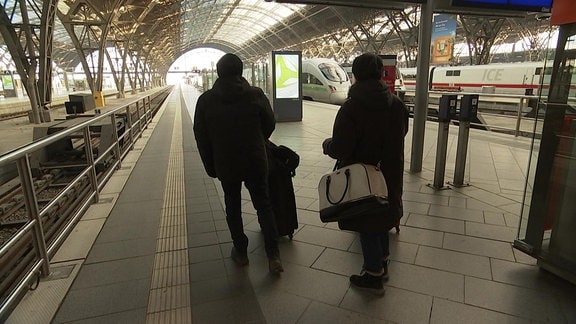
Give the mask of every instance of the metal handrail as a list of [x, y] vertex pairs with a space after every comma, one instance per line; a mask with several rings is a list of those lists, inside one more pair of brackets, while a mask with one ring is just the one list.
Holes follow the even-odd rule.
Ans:
[[[523, 117], [523, 109], [526, 107], [527, 103], [530, 99], [537, 99], [539, 104], [545, 103], [546, 99], [547, 98], [536, 95], [501, 94], [493, 93], [464, 92], [462, 91], [442, 91], [432, 90], [428, 91], [429, 99], [431, 95], [435, 96], [439, 96], [447, 94], [460, 96], [467, 95], [479, 95], [479, 100], [483, 102], [488, 102], [483, 98], [490, 98], [492, 99], [496, 98], [512, 100], [516, 100], [515, 102], [511, 101], [508, 103], [512, 104], [516, 103], [516, 110], [514, 111], [515, 115], [509, 118], [516, 118], [515, 128], [508, 128], [492, 125], [483, 125], [475, 123], [471, 123], [474, 125], [486, 126], [491, 128], [505, 130], [513, 130], [514, 136], [518, 137], [521, 133], [520, 128]], [[496, 115], [489, 112], [483, 111], [482, 115]], [[410, 90], [406, 93], [411, 93], [415, 90]], [[500, 101], [500, 103], [505, 103], [505, 101]], [[576, 98], [571, 98], [575, 100]]]
[[[0, 157], [0, 167], [15, 162], [17, 163], [27, 210], [33, 217], [0, 248], [0, 258], [5, 257], [18, 242], [27, 234], [32, 232], [33, 248], [36, 254], [36, 260], [34, 264], [7, 296], [5, 300], [0, 300], [0, 320], [7, 316], [13, 305], [30, 284], [32, 278], [36, 275], [47, 276], [49, 272], [49, 260], [65, 240], [76, 224], [91, 204], [97, 201], [103, 185], [111, 176], [115, 168], [119, 165], [121, 160], [134, 146], [134, 142], [141, 136], [145, 129], [152, 120], [152, 111], [151, 98], [170, 89], [170, 87], [163, 87], [150, 92], [143, 96], [112, 105], [110, 110], [54, 134], [8, 152]], [[40, 211], [39, 209], [33, 182], [29, 160], [30, 154], [80, 131], [83, 135], [86, 153], [86, 164], [82, 163], [83, 170], [59, 193]], [[64, 225], [47, 247], [43, 233], [42, 222], [39, 218], [44, 215], [78, 183], [87, 175], [91, 184], [83, 192], [79, 205], [66, 221]], [[109, 147], [103, 148], [99, 157], [94, 159], [92, 152], [89, 127], [106, 118], [109, 118], [113, 126], [113, 140]], [[95, 171], [96, 165], [105, 155], [112, 152], [116, 153], [115, 161], [102, 179], [97, 179]], [[115, 122], [117, 113], [126, 113], [127, 124], [122, 135], [118, 136]], [[130, 114], [134, 112], [129, 108], [136, 103], [138, 120], [133, 121]], [[122, 139], [125, 143], [125, 150], [121, 152], [119, 143]], [[141, 107], [145, 112], [140, 112]]]
[[[112, 105], [110, 110], [94, 117], [89, 120], [80, 123], [45, 138], [39, 139], [29, 144], [15, 149], [0, 156], [0, 167], [5, 164], [16, 160], [47, 145], [54, 143], [68, 136], [73, 133], [80, 131], [84, 128], [94, 124], [97, 122], [106, 118], [110, 118], [110, 115], [118, 113], [122, 109], [126, 109], [126, 107], [134, 104], [142, 100], [144, 98], [140, 97], [138, 98], [130, 99], [129, 101]], [[147, 96], [152, 96], [157, 93], [165, 90], [165, 88], [161, 88], [144, 95]]]

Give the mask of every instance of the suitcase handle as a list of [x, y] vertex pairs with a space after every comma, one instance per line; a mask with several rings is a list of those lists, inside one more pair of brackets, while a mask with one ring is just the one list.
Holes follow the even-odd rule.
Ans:
[[338, 203], [342, 202], [346, 195], [349, 186], [350, 170], [346, 169], [344, 173], [345, 173], [346, 179], [346, 184], [344, 192], [341, 198], [336, 202], [332, 202], [330, 198], [329, 191], [331, 181], [331, 177], [329, 176], [327, 177], [326, 182], [326, 197], [328, 202], [333, 205], [340, 204]]

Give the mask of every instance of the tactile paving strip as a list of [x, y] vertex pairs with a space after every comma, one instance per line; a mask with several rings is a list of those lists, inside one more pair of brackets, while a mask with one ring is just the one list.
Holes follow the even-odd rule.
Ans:
[[182, 135], [181, 112], [179, 100], [175, 99], [174, 105], [176, 111], [170, 151], [165, 194], [157, 241], [155, 259], [147, 312], [147, 323], [191, 323], [190, 289], [189, 280], [189, 265], [187, 249], [186, 213], [185, 196], [184, 167], [184, 157], [182, 145]]

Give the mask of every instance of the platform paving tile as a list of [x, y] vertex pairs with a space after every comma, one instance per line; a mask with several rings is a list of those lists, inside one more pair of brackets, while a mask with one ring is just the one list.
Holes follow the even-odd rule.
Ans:
[[411, 201], [404, 201], [403, 204], [404, 217], [406, 217], [409, 213], [413, 213], [425, 215], [428, 214], [430, 204], [421, 202]]
[[516, 262], [523, 264], [531, 265], [535, 265], [537, 264], [537, 260], [533, 257], [523, 252], [516, 249], [513, 249], [513, 254], [514, 252]]
[[520, 213], [522, 208], [522, 204], [519, 202], [511, 202], [513, 203], [498, 206], [499, 209], [512, 214], [516, 215], [520, 215]]
[[[327, 248], [324, 247], [295, 240], [290, 241], [288, 238], [281, 238], [279, 241], [279, 245], [280, 255], [283, 262], [287, 262], [303, 266], [311, 267]], [[253, 253], [262, 256], [266, 256], [264, 246], [260, 245]]]
[[[390, 259], [396, 261], [407, 263], [414, 264], [419, 246], [415, 244], [403, 242], [398, 240], [396, 235], [390, 234]], [[358, 240], [358, 248], [357, 253], [361, 253], [360, 245]], [[401, 229], [401, 235], [403, 234]]]
[[105, 219], [103, 218], [99, 218], [97, 219], [82, 219], [76, 226], [65, 240], [65, 244], [60, 248], [51, 260], [52, 263], [74, 260], [85, 259], [92, 247], [94, 241], [95, 241], [104, 225]]
[[484, 223], [486, 224], [493, 225], [506, 226], [506, 223], [503, 212], [495, 212], [485, 211], [484, 214]]
[[[96, 317], [86, 318], [76, 321], [69, 321], [65, 324], [100, 324], [104, 323], [109, 324], [115, 324], [138, 323], [146, 323], [146, 308], [140, 308], [122, 312], [114, 313]], [[60, 324], [54, 320], [52, 324]]]
[[188, 247], [190, 248], [203, 246], [207, 246], [211, 245], [218, 244], [218, 237], [216, 232], [209, 232], [207, 233], [189, 233], [188, 236]]
[[504, 225], [480, 224], [481, 223], [466, 222], [466, 235], [484, 238], [494, 240], [506, 242], [513, 242], [517, 238], [517, 234], [518, 230]]
[[154, 257], [153, 255], [148, 255], [137, 257], [90, 264], [83, 264], [71, 290], [84, 289], [99, 286], [108, 285], [140, 279], [150, 278], [152, 274], [152, 268]]
[[468, 199], [463, 197], [450, 197], [449, 200], [449, 207], [455, 207], [462, 208], [466, 208]]
[[[504, 212], [507, 210], [502, 209], [502, 206], [497, 206], [499, 207], [494, 206], [489, 203], [475, 199], [478, 198], [472, 195], [473, 198], [469, 199], [467, 202], [467, 210], [475, 210], [482, 211], [487, 212], [485, 211], [498, 212]], [[497, 191], [500, 189], [495, 189], [493, 190]], [[519, 209], [516, 211], [518, 212], [521, 210]]]
[[352, 288], [348, 290], [340, 306], [341, 308], [367, 315], [377, 319], [381, 319], [397, 323], [412, 323], [416, 324], [425, 323], [429, 321], [433, 297], [418, 293], [392, 287], [386, 285], [384, 296], [380, 297], [375, 295], [367, 294], [363, 291], [359, 291]]
[[462, 208], [451, 207], [443, 206], [432, 204], [428, 213], [428, 215], [447, 218], [452, 219], [466, 221], [470, 221], [482, 223], [484, 222], [484, 218], [483, 214], [481, 210], [473, 210]]
[[89, 319], [94, 317], [113, 314], [147, 307], [148, 293], [150, 285], [150, 278], [143, 279], [122, 282], [115, 284], [92, 287], [83, 289], [71, 290], [61, 306], [53, 322], [54, 323], [63, 323], [78, 320]]
[[266, 321], [260, 309], [260, 306], [253, 293], [248, 293], [220, 299], [208, 301], [200, 304], [193, 305], [192, 312], [192, 323], [265, 323]]
[[489, 310], [482, 308], [455, 302], [440, 298], [435, 297], [434, 299], [431, 317], [429, 323], [432, 324], [459, 324], [463, 323], [470, 324], [492, 324], [496, 323], [501, 324], [529, 324], [533, 322], [528, 319], [520, 317]]
[[304, 315], [310, 308], [313, 301], [307, 298], [286, 292], [282, 290], [266, 289], [262, 289], [256, 293], [257, 299], [267, 323], [301, 323]]
[[567, 285], [565, 281], [550, 273], [542, 270], [534, 264], [530, 265], [498, 259], [491, 259], [491, 264], [494, 281], [540, 291], [547, 294], [562, 296], [570, 296], [567, 300], [572, 301], [576, 307], [576, 286], [571, 285]]
[[348, 276], [352, 274], [359, 274], [363, 263], [363, 259], [361, 254], [328, 248], [326, 248], [314, 263], [311, 268], [338, 274], [345, 276]]
[[487, 279], [491, 279], [491, 271], [489, 259], [488, 257], [474, 255], [430, 247], [421, 246], [416, 257], [416, 264], [422, 266], [431, 268], [441, 270]]
[[448, 206], [449, 202], [449, 197], [445, 197], [437, 195], [424, 193], [413, 192], [409, 191], [405, 191], [402, 198], [408, 202], [415, 202], [432, 204], [437, 205]]
[[312, 225], [320, 227], [322, 227], [326, 225], [326, 223], [324, 223], [320, 220], [319, 213], [316, 211], [307, 210], [303, 209], [297, 209], [297, 213], [299, 225], [299, 228], [302, 228], [304, 224]]
[[108, 225], [108, 223], [104, 225], [103, 231], [101, 231], [98, 237], [98, 243], [106, 243], [110, 242], [134, 239], [151, 237], [155, 237], [158, 231], [158, 221], [159, 220], [155, 219], [150, 221], [139, 221], [137, 227], [135, 224], [123, 225]]
[[226, 275], [226, 270], [222, 258], [217, 260], [210, 260], [202, 262], [190, 264], [189, 266], [190, 276], [192, 282], [204, 281], [210, 279], [225, 277]]
[[121, 241], [117, 241], [108, 243], [95, 244], [86, 260], [86, 263], [92, 263], [116, 260], [149, 255], [154, 254], [156, 250], [156, 242], [147, 238], [143, 239], [137, 239]]
[[159, 214], [162, 204], [162, 200], [147, 200], [128, 202], [122, 199], [118, 200], [106, 222], [105, 226], [133, 226], [143, 221], [155, 221], [159, 219]]
[[533, 320], [533, 321], [553, 323], [568, 323], [561, 307], [557, 296], [544, 293], [541, 291], [535, 290], [473, 277], [465, 277], [465, 303], [479, 307]]
[[394, 323], [385, 320], [359, 313], [355, 311], [340, 308], [313, 301], [298, 321], [299, 324], [313, 324], [320, 323], [343, 324], [355, 323], [376, 324], [383, 324]]
[[300, 241], [321, 246], [330, 247], [343, 250], [347, 250], [354, 239], [355, 235], [349, 232], [341, 231], [308, 225], [304, 225], [300, 231], [294, 236], [294, 239]]
[[439, 217], [423, 215], [422, 214], [410, 213], [405, 224], [406, 225], [418, 228], [422, 228], [440, 231], [460, 234], [464, 234], [465, 230], [465, 225], [464, 221], [458, 220], [448, 219]]
[[415, 265], [392, 261], [389, 266], [390, 279], [386, 283], [386, 287], [390, 286], [393, 287], [403, 289], [428, 295], [447, 299], [458, 302], [464, 302], [464, 275], [454, 273], [445, 271], [437, 270]]
[[283, 263], [285, 270], [280, 279], [274, 282], [274, 289], [280, 289], [289, 293], [308, 298], [317, 301], [332, 305], [338, 305], [343, 298], [349, 286], [348, 277], [297, 265], [286, 262]]
[[444, 234], [443, 232], [435, 231], [407, 226], [401, 226], [401, 234], [396, 237], [397, 240], [403, 242], [416, 244], [428, 246], [441, 247], [442, 245]]
[[520, 222], [520, 220], [519, 213], [505, 213], [504, 215], [507, 227], [509, 227], [514, 229], [518, 229]]
[[493, 258], [497, 258], [505, 260], [514, 261], [514, 255], [512, 251], [512, 247], [511, 242], [507, 242], [497, 241], [449, 233], [446, 233], [444, 237], [443, 248], [445, 249], [463, 252], [471, 254], [485, 256]]
[[496, 193], [485, 190], [470, 190], [465, 193], [473, 198], [492, 206], [497, 207], [509, 204], [511, 200], [507, 198], [501, 196]]

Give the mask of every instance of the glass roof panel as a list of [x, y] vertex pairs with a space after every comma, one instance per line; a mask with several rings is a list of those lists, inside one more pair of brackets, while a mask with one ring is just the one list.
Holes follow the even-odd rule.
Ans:
[[305, 7], [304, 5], [284, 4], [266, 2], [263, 0], [241, 0], [237, 6], [228, 10], [223, 10], [219, 20], [222, 23], [220, 27], [215, 33], [213, 38], [240, 46], [244, 44], [270, 28], [278, 24], [284, 19]]

